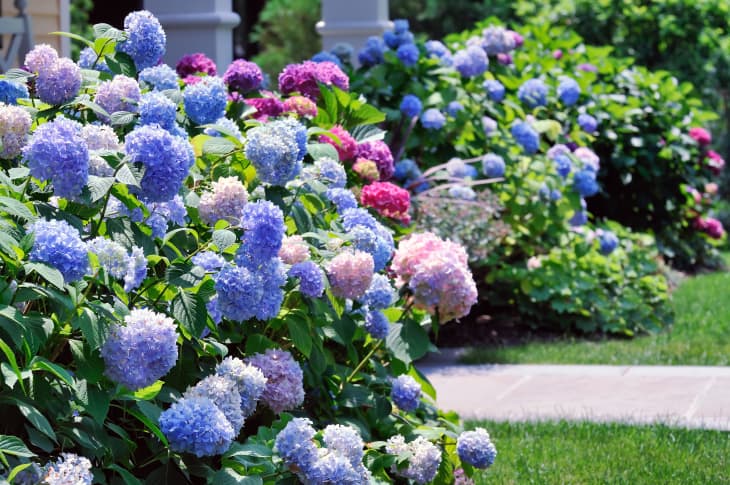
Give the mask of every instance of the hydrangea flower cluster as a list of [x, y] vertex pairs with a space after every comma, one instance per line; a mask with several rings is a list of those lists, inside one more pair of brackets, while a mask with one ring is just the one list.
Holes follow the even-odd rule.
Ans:
[[538, 151], [540, 142], [538, 133], [528, 122], [516, 121], [511, 128], [511, 133], [515, 140], [523, 149], [526, 154], [533, 154]]
[[283, 213], [276, 205], [269, 201], [263, 200], [250, 203], [245, 206], [242, 214], [241, 223], [244, 233], [241, 239], [243, 243], [236, 257], [237, 264], [254, 269], [271, 259], [277, 257], [282, 245], [285, 230]]
[[246, 156], [255, 167], [260, 180], [269, 184], [283, 186], [301, 172], [302, 161], [306, 153], [306, 145], [307, 133], [303, 125], [292, 119], [281, 119], [248, 130], [248, 139], [245, 150]]
[[148, 11], [143, 10], [132, 12], [124, 18], [124, 31], [127, 39], [116, 44], [116, 50], [127, 54], [133, 59], [138, 71], [156, 65], [163, 56], [166, 49], [166, 36], [158, 19]]
[[496, 178], [503, 177], [505, 173], [506, 166], [503, 158], [496, 154], [492, 153], [488, 153], [483, 157], [482, 162], [482, 170], [485, 176], [492, 178]]
[[366, 253], [372, 256], [375, 271], [380, 271], [385, 268], [392, 255], [394, 249], [394, 245], [392, 235], [388, 229], [374, 219], [366, 210], [359, 208], [351, 208], [342, 211], [342, 223], [355, 249]]
[[222, 79], [214, 76], [201, 77], [199, 82], [187, 86], [183, 92], [183, 99], [186, 115], [196, 124], [209, 124], [214, 122], [225, 115], [225, 111], [227, 100], [227, 93]]
[[459, 158], [451, 158], [446, 164], [446, 170], [449, 176], [453, 178], [475, 178], [477, 175], [477, 171], [475, 167]]
[[422, 115], [420, 119], [421, 124], [425, 129], [430, 130], [438, 130], [442, 128], [446, 123], [446, 119], [444, 115], [436, 108], [430, 108], [425, 111]]
[[189, 170], [194, 163], [194, 154], [189, 142], [185, 139], [172, 135], [162, 128], [152, 125], [136, 127], [132, 132], [128, 134], [125, 143], [125, 151], [132, 161], [142, 163], [146, 169], [140, 184], [139, 192], [142, 198], [151, 202], [163, 202], [172, 199], [178, 192]]
[[401, 241], [392, 261], [391, 268], [398, 277], [397, 285], [406, 284], [413, 293], [416, 306], [438, 315], [442, 323], [467, 315], [472, 305], [476, 303], [477, 295], [476, 286], [467, 263], [467, 255], [462, 246], [439, 238], [431, 232], [414, 234]]
[[198, 208], [201, 219], [210, 226], [214, 226], [218, 220], [223, 220], [228, 221], [231, 225], [237, 223], [243, 214], [243, 210], [248, 200], [248, 193], [245, 187], [236, 176], [230, 177], [222, 177], [212, 183], [212, 190], [204, 192], [201, 197]]
[[386, 339], [390, 330], [390, 323], [387, 317], [380, 310], [366, 311], [364, 326], [366, 331], [375, 339]]
[[362, 50], [358, 54], [358, 60], [360, 64], [366, 67], [371, 67], [383, 63], [385, 59], [384, 54], [387, 49], [387, 46], [382, 38], [376, 36], [372, 36], [367, 39]]
[[707, 217], [701, 218], [699, 217], [694, 220], [694, 227], [708, 235], [711, 238], [716, 239], [720, 239], [724, 236], [725, 232], [721, 221], [711, 217]]
[[232, 357], [228, 357], [216, 366], [216, 375], [224, 377], [232, 381], [235, 385], [241, 401], [241, 411], [244, 417], [250, 416], [255, 410], [257, 403], [261, 397], [266, 387], [267, 379], [261, 371], [261, 370], [254, 366], [246, 363], [240, 359]]
[[305, 61], [299, 64], [291, 64], [285, 67], [279, 75], [278, 81], [279, 89], [282, 94], [288, 94], [296, 92], [313, 100], [318, 100], [320, 92], [318, 83], [323, 84], [329, 87], [335, 86], [344, 91], [349, 90], [349, 78], [335, 63], [329, 62], [319, 62]]
[[400, 110], [403, 115], [409, 118], [417, 117], [421, 112], [423, 107], [422, 103], [418, 97], [409, 93], [408, 95], [404, 96], [401, 102], [400, 106]]
[[301, 117], [312, 118], [316, 117], [318, 113], [318, 109], [315, 102], [308, 98], [303, 96], [296, 96], [296, 95], [288, 98], [284, 101], [283, 106], [285, 112], [295, 114]]
[[172, 90], [177, 90], [179, 87], [179, 79], [177, 73], [171, 67], [166, 64], [159, 64], [161, 65], [145, 68], [139, 74], [139, 81], [157, 91]]
[[[98, 87], [93, 101], [103, 108], [110, 115], [118, 111], [134, 112], [138, 112], [138, 106], [141, 96], [139, 85], [135, 79], [122, 75], [117, 75], [111, 80], [102, 82]], [[104, 121], [110, 121], [108, 117], [103, 117]]]
[[600, 189], [596, 180], [596, 172], [590, 168], [585, 168], [575, 173], [573, 177], [573, 184], [576, 191], [583, 197], [589, 197], [595, 195]]
[[7, 79], [0, 79], [0, 102], [12, 105], [16, 105], [18, 99], [29, 98], [29, 93], [25, 84], [11, 81]]
[[497, 80], [487, 80], [483, 82], [483, 87], [488, 96], [492, 101], [499, 102], [503, 100], [505, 96], [505, 88], [503, 84]]
[[418, 61], [420, 54], [419, 50], [417, 46], [413, 44], [403, 44], [398, 47], [396, 51], [396, 55], [398, 58], [405, 66], [410, 67], [416, 65]]
[[422, 392], [421, 386], [413, 377], [406, 375], [401, 375], [392, 381], [391, 399], [401, 410], [408, 412], [413, 411], [418, 408]]
[[47, 264], [59, 270], [67, 283], [79, 280], [87, 273], [89, 262], [87, 246], [81, 239], [78, 230], [63, 220], [51, 220], [39, 219], [29, 227], [29, 231], [34, 237], [33, 246], [30, 256], [30, 260]]
[[487, 468], [493, 464], [497, 455], [497, 451], [489, 436], [488, 432], [483, 428], [479, 427], [472, 431], [463, 432], [458, 438], [457, 443], [457, 453], [461, 461], [477, 468]]
[[260, 400], [276, 413], [294, 409], [300, 406], [304, 399], [303, 376], [302, 369], [289, 352], [277, 349], [267, 349], [263, 354], [259, 353], [246, 358], [247, 363], [261, 370], [267, 380], [265, 388], [261, 396]]
[[488, 59], [487, 54], [481, 46], [471, 45], [463, 49], [456, 52], [453, 57], [453, 67], [464, 77], [472, 77], [481, 76], [488, 69]]
[[482, 35], [481, 44], [483, 48], [488, 55], [508, 54], [517, 47], [517, 40], [513, 32], [506, 29], [500, 26], [490, 26], [482, 30]]
[[303, 171], [301, 178], [305, 181], [309, 182], [313, 180], [317, 180], [330, 188], [345, 188], [347, 181], [347, 175], [345, 170], [341, 163], [333, 159], [327, 157], [323, 157], [316, 160], [313, 165], [306, 167]]
[[345, 189], [333, 188], [335, 189], [328, 189], [325, 195], [335, 206], [338, 213], [342, 214], [345, 210], [357, 208], [358, 203], [352, 191]]
[[418, 484], [425, 484], [431, 482], [435, 477], [441, 462], [442, 458], [440, 449], [422, 436], [418, 436], [415, 440], [407, 443], [402, 435], [396, 435], [388, 439], [386, 446], [386, 452], [395, 456], [410, 455], [408, 466], [403, 469], [398, 469], [395, 464], [391, 470], [398, 475], [411, 480]]
[[410, 193], [406, 190], [399, 187], [389, 182], [373, 182], [373, 183], [363, 186], [361, 191], [360, 200], [363, 206], [374, 208], [380, 215], [394, 219], [406, 224], [410, 223], [410, 216], [408, 212], [410, 207]]
[[597, 233], [599, 242], [599, 250], [601, 254], [606, 255], [610, 254], [618, 247], [619, 243], [618, 237], [611, 231], [598, 229]]
[[694, 140], [701, 146], [705, 146], [709, 145], [712, 141], [712, 137], [710, 132], [705, 129], [701, 127], [694, 127], [689, 129], [689, 136]]
[[149, 386], [162, 377], [175, 365], [178, 356], [177, 343], [177, 328], [173, 320], [165, 315], [146, 309], [134, 309], [124, 319], [125, 325], [114, 324], [111, 328], [108, 337], [100, 351], [106, 366], [105, 374], [112, 380], [134, 391]]
[[79, 55], [78, 66], [84, 69], [92, 69], [109, 74], [113, 74], [109, 68], [105, 60], [97, 55], [93, 48], [87, 47], [82, 49]]
[[139, 121], [141, 125], [157, 124], [161, 127], [167, 130], [171, 130], [176, 124], [177, 105], [169, 98], [160, 92], [152, 91], [142, 95], [138, 106], [140, 117]]
[[431, 57], [439, 59], [442, 65], [450, 66], [453, 62], [451, 51], [440, 41], [436, 40], [428, 40], [425, 44], [426, 51], [429, 57]]
[[341, 161], [350, 160], [356, 156], [358, 149], [358, 145], [355, 139], [344, 129], [340, 125], [336, 125], [329, 130], [338, 139], [336, 140], [326, 135], [322, 135], [318, 138], [320, 143], [327, 143], [335, 147]]
[[568, 77], [561, 77], [557, 92], [558, 97], [563, 104], [567, 106], [571, 106], [578, 102], [581, 93], [581, 89], [577, 82], [573, 79]]
[[303, 295], [312, 298], [317, 298], [321, 297], [324, 291], [324, 275], [321, 269], [312, 260], [295, 263], [291, 268], [288, 273], [290, 277], [300, 279], [300, 290]]
[[581, 129], [587, 133], [592, 134], [596, 131], [598, 126], [598, 122], [596, 118], [589, 114], [583, 113], [578, 116], [577, 122]]
[[362, 304], [372, 310], [380, 310], [388, 308], [396, 301], [397, 297], [394, 289], [391, 284], [390, 280], [387, 276], [380, 274], [375, 274], [369, 287], [363, 296], [359, 300]]
[[37, 94], [41, 101], [53, 105], [58, 105], [72, 100], [80, 90], [82, 80], [81, 69], [71, 59], [65, 58], [57, 58], [52, 64], [41, 66], [35, 85]]
[[223, 80], [230, 90], [242, 93], [246, 93], [258, 89], [261, 85], [263, 81], [263, 73], [257, 64], [252, 62], [241, 59], [237, 59], [230, 64], [223, 75]]
[[174, 451], [192, 453], [198, 457], [218, 455], [224, 453], [230, 446], [235, 436], [235, 431], [223, 412], [218, 408], [212, 400], [204, 397], [181, 398], [160, 415], [159, 421], [160, 429], [168, 440], [170, 449]]
[[353, 299], [359, 298], [365, 294], [372, 280], [374, 269], [374, 264], [373, 257], [369, 254], [358, 250], [350, 252], [346, 251], [341, 253], [334, 257], [327, 265], [327, 274], [334, 295], [338, 297]]
[[521, 102], [522, 102], [530, 108], [534, 108], [540, 106], [545, 106], [547, 102], [548, 86], [540, 79], [530, 79], [520, 86], [517, 95]]
[[470, 187], [462, 185], [455, 185], [448, 188], [449, 197], [456, 199], [467, 200], [475, 200], [477, 196], [476, 192]]
[[45, 466], [39, 483], [50, 485], [66, 485], [70, 484], [77, 485], [91, 485], [93, 480], [93, 476], [91, 472], [92, 465], [89, 459], [72, 453], [62, 453], [58, 459], [49, 463]]
[[0, 152], [0, 158], [7, 159], [12, 159], [19, 155], [26, 143], [31, 125], [32, 121], [30, 116], [27, 111], [21, 108], [0, 102], [0, 141], [2, 144], [2, 149]]
[[392, 177], [394, 169], [394, 165], [393, 156], [388, 145], [381, 140], [360, 143], [357, 147], [357, 157], [374, 162], [376, 165], [380, 176], [380, 180], [386, 180]]
[[292, 236], [283, 237], [281, 249], [279, 251], [278, 255], [285, 264], [293, 265], [308, 260], [310, 257], [309, 245], [306, 243], [301, 235], [292, 235]]
[[234, 435], [238, 434], [244, 423], [244, 418], [241, 407], [241, 398], [236, 383], [229, 378], [219, 375], [209, 375], [187, 390], [183, 395], [183, 399], [199, 398], [206, 399], [210, 399], [223, 414], [230, 424], [233, 430]]

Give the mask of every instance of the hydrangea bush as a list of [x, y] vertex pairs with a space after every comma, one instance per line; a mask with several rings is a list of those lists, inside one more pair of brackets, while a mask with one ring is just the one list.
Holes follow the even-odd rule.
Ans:
[[0, 81], [7, 94], [0, 112], [3, 149], [0, 176], [0, 250], [2, 274], [0, 285], [1, 382], [0, 473], [10, 483], [296, 483], [388, 483], [406, 478], [416, 483], [449, 483], [492, 465], [496, 451], [488, 435], [464, 434], [458, 416], [437, 410], [434, 390], [412, 363], [434, 349], [428, 338], [429, 328], [466, 315], [476, 300], [476, 288], [462, 246], [433, 234], [413, 232], [407, 226], [412, 212], [409, 192], [388, 182], [394, 170], [393, 155], [376, 125], [385, 115], [348, 91], [349, 77], [333, 62], [288, 65], [279, 78], [279, 92], [261, 90], [262, 72], [253, 64], [239, 60], [224, 70], [200, 53], [184, 57], [174, 69], [158, 62], [165, 49], [164, 30], [148, 11], [129, 14], [122, 30], [103, 24], [94, 26], [95, 40], [76, 38], [87, 46], [78, 65], [42, 45], [29, 52], [24, 69], [12, 69]]

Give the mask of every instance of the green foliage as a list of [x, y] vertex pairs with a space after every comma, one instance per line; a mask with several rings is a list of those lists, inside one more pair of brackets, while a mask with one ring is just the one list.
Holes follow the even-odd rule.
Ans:
[[[70, 7], [70, 31], [85, 38], [91, 37], [92, 33], [92, 27], [89, 22], [89, 14], [93, 7], [93, 0], [71, 0], [69, 7]], [[73, 58], [77, 58], [82, 47], [77, 43], [72, 43], [71, 46]]]
[[262, 70], [270, 76], [271, 82], [275, 85], [278, 74], [287, 64], [310, 57], [321, 49], [321, 42], [315, 30], [315, 24], [320, 18], [320, 0], [271, 0], [266, 2], [251, 37], [260, 47], [260, 53], [251, 60], [260, 66]]

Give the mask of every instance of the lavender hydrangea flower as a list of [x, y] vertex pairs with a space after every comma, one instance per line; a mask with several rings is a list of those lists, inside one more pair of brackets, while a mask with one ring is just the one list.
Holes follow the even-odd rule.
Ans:
[[236, 256], [236, 263], [250, 269], [254, 269], [272, 258], [277, 257], [282, 245], [282, 241], [285, 233], [284, 218], [282, 211], [272, 202], [265, 200], [248, 203], [244, 208], [241, 220], [241, 225], [245, 231], [242, 237], [242, 244]]
[[529, 154], [533, 154], [537, 152], [539, 148], [539, 135], [529, 123], [518, 121], [512, 125], [511, 131], [512, 135], [517, 142], [517, 143], [521, 145], [525, 153]]
[[194, 454], [198, 457], [219, 455], [227, 451], [235, 437], [235, 431], [221, 410], [208, 398], [195, 397], [197, 398], [182, 398], [161, 414], [159, 420], [160, 429], [168, 440], [171, 450], [179, 452], [185, 452]]
[[418, 61], [420, 53], [416, 45], [412, 44], [403, 44], [398, 47], [396, 53], [397, 57], [405, 66], [410, 67], [416, 65]]
[[0, 79], [0, 102], [12, 105], [16, 105], [18, 99], [24, 99], [29, 97], [29, 93], [26, 85], [22, 83], [13, 81], [6, 79]]
[[242, 59], [237, 59], [232, 62], [226, 70], [223, 76], [223, 80], [228, 87], [232, 90], [241, 93], [246, 93], [258, 89], [261, 85], [263, 81], [263, 74], [260, 68], [256, 63], [247, 61]]
[[356, 466], [361, 463], [364, 456], [364, 443], [358, 431], [353, 426], [345, 426], [337, 424], [327, 425], [322, 434], [323, 440], [328, 449], [342, 455], [349, 461], [352, 466]]
[[[122, 75], [117, 75], [111, 80], [102, 82], [98, 87], [94, 99], [95, 102], [110, 114], [121, 111], [133, 112], [137, 112], [138, 108], [137, 105], [141, 96], [139, 85], [135, 79]], [[103, 121], [110, 121], [105, 116]]]
[[530, 108], [534, 108], [540, 106], [545, 106], [547, 103], [548, 88], [542, 80], [538, 79], [530, 79], [520, 86], [517, 95], [521, 102], [522, 102]]
[[313, 440], [316, 431], [312, 426], [312, 422], [306, 418], [293, 418], [277, 435], [275, 441], [274, 450], [284, 461], [287, 465], [296, 467], [306, 475], [311, 471], [318, 457], [318, 452]]
[[133, 59], [138, 71], [156, 65], [163, 56], [166, 48], [166, 36], [158, 19], [148, 11], [144, 10], [129, 13], [124, 20], [124, 31], [127, 39], [116, 44], [116, 50], [127, 54]]
[[218, 297], [218, 307], [223, 316], [237, 322], [243, 322], [254, 317], [264, 292], [263, 283], [260, 277], [245, 268], [225, 265], [217, 275], [215, 279], [215, 287]]
[[213, 123], [220, 118], [224, 116], [227, 100], [227, 94], [222, 78], [212, 76], [202, 77], [199, 82], [187, 86], [183, 92], [183, 99], [186, 115], [196, 124], [206, 124]]
[[92, 465], [89, 459], [72, 453], [62, 453], [60, 457], [56, 460], [48, 463], [42, 472], [42, 476], [39, 483], [50, 485], [66, 485], [70, 484], [77, 485], [91, 485], [93, 480], [93, 476], [91, 472]]
[[261, 371], [261, 370], [254, 366], [246, 363], [240, 359], [232, 357], [226, 357], [216, 368], [216, 375], [222, 376], [234, 382], [241, 401], [241, 411], [244, 417], [250, 416], [255, 410], [257, 403], [261, 397], [266, 387], [267, 379]]
[[147, 262], [144, 254], [142, 248], [135, 246], [132, 249], [128, 262], [126, 273], [124, 277], [124, 292], [130, 292], [140, 286], [147, 274]]
[[212, 251], [204, 251], [195, 255], [191, 258], [191, 262], [196, 265], [200, 266], [207, 271], [215, 271], [221, 268], [225, 263], [225, 259], [220, 255]]
[[449, 197], [456, 199], [467, 200], [475, 200], [477, 196], [476, 192], [470, 187], [462, 185], [456, 185], [449, 188], [448, 191]]
[[113, 325], [106, 341], [100, 350], [106, 366], [105, 374], [113, 381], [121, 384], [134, 391], [149, 386], [162, 377], [175, 365], [178, 355], [176, 326], [171, 318], [147, 309], [135, 309], [124, 318], [125, 325]]
[[44, 70], [50, 68], [58, 59], [58, 53], [53, 47], [48, 44], [39, 44], [26, 54], [24, 61], [24, 65], [33, 73], [39, 73]]
[[590, 134], [594, 133], [597, 129], [598, 125], [596, 118], [586, 113], [581, 113], [578, 117], [577, 121], [582, 130]]
[[498, 125], [497, 121], [487, 116], [483, 116], [481, 120], [482, 124], [483, 131], [486, 136], [494, 136], [498, 134]]
[[489, 26], [482, 31], [482, 45], [488, 55], [506, 54], [515, 49], [516, 45], [515, 38], [510, 31], [500, 26]]
[[358, 54], [358, 60], [360, 64], [366, 67], [370, 67], [384, 63], [384, 53], [386, 49], [386, 45], [381, 37], [373, 36], [367, 39], [364, 47]]
[[421, 117], [420, 121], [423, 127], [428, 130], [438, 130], [442, 128], [446, 123], [446, 119], [442, 113], [438, 109], [434, 108], [430, 108], [425, 111]]
[[185, 219], [187, 215], [187, 211], [180, 195], [175, 195], [171, 200], [160, 202], [153, 202], [146, 204], [151, 215], [145, 220], [145, 224], [149, 226], [152, 230], [152, 236], [156, 238], [164, 238], [167, 230], [169, 222], [174, 225], [181, 226], [185, 224]]
[[483, 428], [477, 428], [473, 431], [465, 431], [458, 437], [457, 444], [457, 453], [461, 461], [477, 468], [487, 468], [493, 464], [497, 455], [497, 451], [489, 436], [488, 432]]
[[79, 195], [88, 181], [89, 159], [89, 152], [86, 144], [80, 135], [81, 125], [77, 122], [64, 118], [58, 118], [41, 125], [37, 128], [29, 143], [23, 150], [23, 157], [33, 176], [41, 180], [53, 182], [54, 192], [58, 197], [73, 198]]
[[483, 87], [486, 92], [488, 96], [492, 101], [499, 102], [503, 100], [505, 96], [505, 88], [503, 84], [497, 80], [487, 80], [483, 82]]
[[400, 110], [405, 117], [412, 118], [418, 116], [421, 112], [423, 106], [420, 100], [417, 96], [411, 94], [407, 94], [402, 100], [400, 106]]
[[306, 153], [306, 128], [294, 119], [286, 119], [274, 121], [248, 130], [248, 140], [245, 150], [246, 156], [255, 167], [260, 180], [266, 183], [283, 186], [300, 173], [301, 163]]
[[459, 158], [451, 158], [446, 164], [446, 169], [449, 176], [453, 178], [475, 178], [477, 175], [477, 171], [475, 167], [465, 162]]
[[49, 220], [39, 219], [30, 226], [29, 230], [34, 236], [33, 248], [30, 254], [30, 260], [47, 264], [59, 270], [67, 283], [79, 280], [87, 273], [89, 265], [88, 252], [87, 246], [81, 239], [78, 231], [64, 220]]
[[369, 254], [373, 259], [374, 271], [380, 271], [385, 268], [392, 254], [393, 246], [389, 243], [388, 239], [383, 236], [378, 224], [374, 230], [362, 225], [357, 225], [348, 231], [348, 235], [354, 248], [359, 251]]
[[580, 99], [581, 89], [577, 82], [573, 79], [568, 77], [562, 77], [559, 85], [557, 89], [557, 93], [558, 97], [565, 106], [572, 106]]
[[439, 59], [443, 65], [451, 65], [453, 61], [452, 55], [449, 49], [441, 42], [437, 40], [430, 40], [425, 43], [426, 51], [429, 57], [434, 57]]
[[189, 169], [194, 163], [194, 154], [190, 143], [185, 139], [173, 135], [158, 126], [148, 125], [135, 128], [126, 138], [125, 150], [132, 162], [139, 162], [145, 165], [146, 170], [140, 184], [141, 189], [136, 189], [144, 199], [150, 202], [163, 202], [172, 199], [180, 189]]
[[397, 296], [395, 290], [392, 286], [390, 280], [387, 276], [380, 274], [375, 274], [369, 287], [363, 296], [359, 300], [363, 305], [367, 306], [372, 310], [380, 310], [390, 307], [395, 301]]
[[406, 375], [401, 375], [392, 381], [391, 400], [401, 409], [407, 412], [415, 410], [419, 406], [422, 391], [420, 385], [413, 377]]
[[154, 90], [159, 91], [177, 89], [179, 88], [179, 79], [176, 71], [166, 64], [161, 64], [156, 66], [145, 68], [139, 74], [139, 80]]
[[489, 178], [496, 178], [503, 177], [505, 173], [505, 168], [506, 168], [504, 160], [501, 156], [493, 153], [488, 153], [483, 157], [482, 164], [482, 170], [485, 176]]
[[365, 330], [375, 339], [384, 339], [388, 336], [390, 329], [390, 323], [388, 318], [380, 311], [375, 310], [373, 311], [368, 311], [365, 315], [365, 323], [364, 321]]
[[293, 409], [301, 405], [304, 399], [303, 376], [302, 369], [288, 352], [277, 349], [268, 349], [263, 353], [255, 354], [246, 359], [247, 363], [259, 368], [267, 379], [266, 387], [261, 397], [261, 401], [278, 414], [284, 411]]
[[474, 77], [482, 75], [487, 70], [488, 64], [488, 60], [487, 53], [479, 46], [472, 45], [464, 49], [457, 52], [453, 57], [453, 64], [455, 69], [464, 77]]
[[0, 140], [2, 143], [2, 151], [0, 151], [0, 158], [7, 159], [12, 159], [20, 154], [27, 141], [29, 131], [31, 126], [32, 120], [29, 114], [25, 109], [11, 105], [7, 105], [0, 103]]
[[69, 101], [73, 99], [79, 91], [82, 81], [80, 68], [70, 59], [66, 58], [59, 58], [51, 66], [41, 70], [36, 81], [36, 91], [39, 97], [43, 102], [54, 105], [58, 105]]
[[152, 91], [142, 95], [139, 104], [140, 124], [143, 125], [157, 124], [164, 129], [168, 130], [174, 126], [176, 122], [177, 106], [172, 100], [160, 92]]
[[317, 298], [321, 297], [324, 291], [324, 274], [320, 268], [312, 261], [304, 261], [294, 264], [289, 271], [289, 276], [300, 280], [300, 290], [303, 295], [312, 298]]
[[404, 469], [397, 469], [394, 464], [392, 471], [395, 473], [413, 481], [418, 484], [423, 484], [431, 482], [435, 477], [442, 459], [441, 453], [438, 447], [433, 444], [422, 436], [418, 437], [409, 443], [405, 443], [405, 438], [401, 435], [397, 435], [388, 439], [386, 446], [386, 452], [393, 455], [410, 454], [409, 465]]
[[200, 381], [194, 386], [188, 389], [183, 395], [183, 399], [200, 398], [206, 398], [212, 401], [224, 415], [232, 427], [234, 435], [238, 434], [244, 423], [244, 418], [241, 407], [241, 398], [235, 382], [229, 378], [219, 375], [210, 375]]
[[286, 282], [286, 271], [282, 262], [278, 257], [274, 257], [259, 265], [257, 271], [260, 275], [262, 280], [263, 293], [260, 301], [256, 308], [256, 318], [264, 321], [276, 317], [280, 311], [284, 296], [282, 288]]
[[453, 101], [447, 104], [446, 110], [447, 114], [452, 117], [456, 117], [458, 113], [464, 110], [464, 109], [463, 105], [459, 102], [457, 101]]
[[358, 204], [354, 194], [349, 189], [339, 188], [329, 188], [325, 194], [326, 196], [336, 207], [339, 214], [346, 210], [357, 208]]
[[361, 158], [375, 162], [380, 176], [380, 180], [386, 180], [393, 176], [394, 162], [392, 153], [388, 145], [381, 140], [374, 141], [362, 142], [357, 145], [357, 158]]
[[306, 474], [306, 483], [319, 484], [344, 484], [361, 485], [363, 481], [361, 476], [347, 459], [347, 458], [339, 453], [327, 453], [318, 458], [311, 470]]

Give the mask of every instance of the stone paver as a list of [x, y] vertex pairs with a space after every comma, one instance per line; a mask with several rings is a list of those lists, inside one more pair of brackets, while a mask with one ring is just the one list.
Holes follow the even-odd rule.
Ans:
[[450, 365], [445, 361], [428, 361], [418, 366], [436, 388], [439, 407], [459, 412], [464, 418], [521, 421], [567, 419], [605, 422], [660, 423], [686, 427], [730, 430], [730, 367], [674, 366], [629, 366], [513, 365]]

